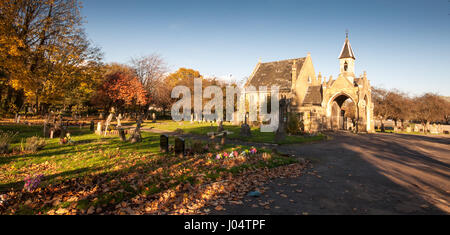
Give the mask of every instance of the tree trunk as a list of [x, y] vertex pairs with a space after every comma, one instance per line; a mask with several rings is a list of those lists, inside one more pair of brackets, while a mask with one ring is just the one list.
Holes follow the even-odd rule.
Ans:
[[38, 90], [37, 90], [35, 95], [36, 97], [35, 96], [36, 111], [36, 115], [39, 111], [39, 105], [40, 107], [39, 102], [39, 97]]

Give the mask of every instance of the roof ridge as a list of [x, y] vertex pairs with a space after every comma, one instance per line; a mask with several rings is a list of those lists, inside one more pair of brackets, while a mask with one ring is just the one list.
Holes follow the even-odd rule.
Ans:
[[306, 59], [306, 57], [300, 57], [298, 58], [286, 59], [274, 61], [267, 62], [261, 63], [264, 64], [279, 62], [291, 61], [293, 60]]

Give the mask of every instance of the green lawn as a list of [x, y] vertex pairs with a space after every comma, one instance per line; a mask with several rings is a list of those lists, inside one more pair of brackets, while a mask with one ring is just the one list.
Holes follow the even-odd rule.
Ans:
[[[89, 208], [99, 208], [104, 212], [113, 212], [119, 203], [124, 202], [128, 203], [135, 197], [148, 197], [173, 189], [177, 189], [187, 183], [194, 185], [208, 184], [222, 180], [230, 175], [236, 175], [247, 169], [270, 168], [296, 163], [294, 159], [288, 157], [271, 154], [270, 150], [258, 149], [260, 154], [242, 159], [214, 159], [217, 153], [230, 152], [235, 150], [240, 152], [249, 148], [242, 146], [220, 146], [216, 144], [188, 142], [187, 149], [196, 146], [209, 146], [208, 154], [197, 154], [184, 157], [177, 157], [172, 154], [159, 154], [159, 135], [151, 133], [142, 133], [143, 142], [134, 144], [120, 142], [119, 137], [110, 137], [104, 138], [91, 133], [88, 129], [73, 128], [69, 130], [73, 138], [73, 144], [67, 145], [60, 145], [58, 139], [47, 139], [47, 144], [44, 149], [35, 153], [19, 152], [21, 141], [28, 137], [41, 135], [41, 126], [8, 125], [0, 127], [1, 131], [19, 131], [19, 135], [15, 139], [10, 147], [17, 150], [10, 154], [0, 155], [0, 195], [8, 192], [10, 206], [6, 208], [0, 207], [0, 214], [51, 214], [58, 210], [66, 212], [65, 214], [80, 214], [89, 213]], [[22, 192], [25, 177], [43, 173], [44, 177], [38, 189], [33, 192]], [[262, 152], [270, 153], [272, 158], [263, 158]], [[174, 144], [172, 136], [170, 143]]]
[[[255, 127], [251, 129], [252, 136], [248, 138], [244, 137], [240, 135], [240, 126], [232, 125], [228, 123], [223, 124], [225, 130], [232, 132], [233, 134], [229, 135], [228, 138], [240, 140], [248, 142], [262, 143], [281, 144], [288, 144], [303, 143], [315, 141], [325, 140], [326, 136], [322, 134], [318, 134], [317, 136], [287, 136], [285, 140], [277, 143], [274, 139], [276, 133], [267, 133], [261, 132], [259, 128]], [[203, 135], [207, 135], [207, 133], [217, 131], [217, 124], [205, 123], [194, 123], [192, 124], [188, 121], [181, 122], [167, 121], [160, 121], [157, 123], [146, 122], [144, 125], [145, 128], [152, 128], [165, 131], [174, 131], [180, 128], [185, 133]]]

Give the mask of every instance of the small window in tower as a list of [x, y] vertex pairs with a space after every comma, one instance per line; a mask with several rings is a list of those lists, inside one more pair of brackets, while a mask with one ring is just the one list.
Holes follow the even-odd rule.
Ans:
[[313, 82], [311, 81], [311, 77], [309, 75], [308, 79], [308, 83], [309, 83]]
[[348, 69], [348, 65], [347, 60], [344, 65], [344, 71], [346, 71], [347, 73]]

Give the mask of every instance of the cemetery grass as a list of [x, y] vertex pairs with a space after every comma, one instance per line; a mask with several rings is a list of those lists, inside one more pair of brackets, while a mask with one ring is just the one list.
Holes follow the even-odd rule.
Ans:
[[[47, 144], [44, 149], [35, 153], [20, 152], [19, 148], [21, 140], [33, 136], [39, 136], [42, 131], [42, 126], [36, 126], [6, 125], [0, 127], [4, 131], [20, 131], [10, 147], [16, 150], [9, 154], [0, 155], [0, 195], [7, 195], [7, 206], [0, 204], [0, 214], [91, 214], [95, 213], [114, 214], [126, 213], [133, 214], [130, 204], [136, 206], [151, 199], [157, 202], [170, 190], [181, 190], [222, 181], [226, 178], [238, 176], [243, 172], [258, 169], [270, 169], [295, 164], [297, 161], [289, 157], [272, 154], [270, 159], [255, 158], [251, 160], [234, 165], [230, 165], [205, 155], [199, 155], [184, 157], [177, 157], [159, 153], [159, 134], [142, 132], [143, 142], [134, 144], [120, 142], [119, 137], [103, 137], [91, 134], [88, 128], [69, 128], [74, 144], [66, 145], [59, 145], [59, 139], [47, 140]], [[31, 192], [24, 191], [24, 177], [43, 174], [43, 180], [37, 189]], [[146, 209], [149, 214], [171, 213], [176, 209], [158, 205]], [[225, 145], [222, 149], [210, 151], [214, 153], [235, 150], [239, 151], [244, 150], [245, 146], [233, 146]], [[169, 141], [172, 145], [174, 141], [172, 137]]]
[[[232, 125], [228, 123], [224, 123], [223, 126], [226, 131], [232, 132], [233, 133], [226, 138], [238, 140], [246, 142], [262, 143], [275, 144], [297, 144], [318, 141], [326, 140], [327, 138], [325, 135], [321, 134], [314, 136], [307, 136], [287, 135], [285, 140], [278, 142], [275, 141], [275, 133], [267, 133], [261, 132], [259, 128], [253, 126], [251, 129], [252, 137], [244, 137], [240, 135], [240, 126]], [[179, 129], [183, 131], [183, 133], [189, 134], [202, 135], [206, 136], [208, 133], [217, 131], [217, 124], [205, 123], [194, 123], [192, 124], [188, 121], [179, 122], [171, 121], [159, 121], [156, 123], [147, 122], [143, 125], [145, 129], [146, 128], [153, 128], [158, 130], [167, 131], [173, 132]]]

